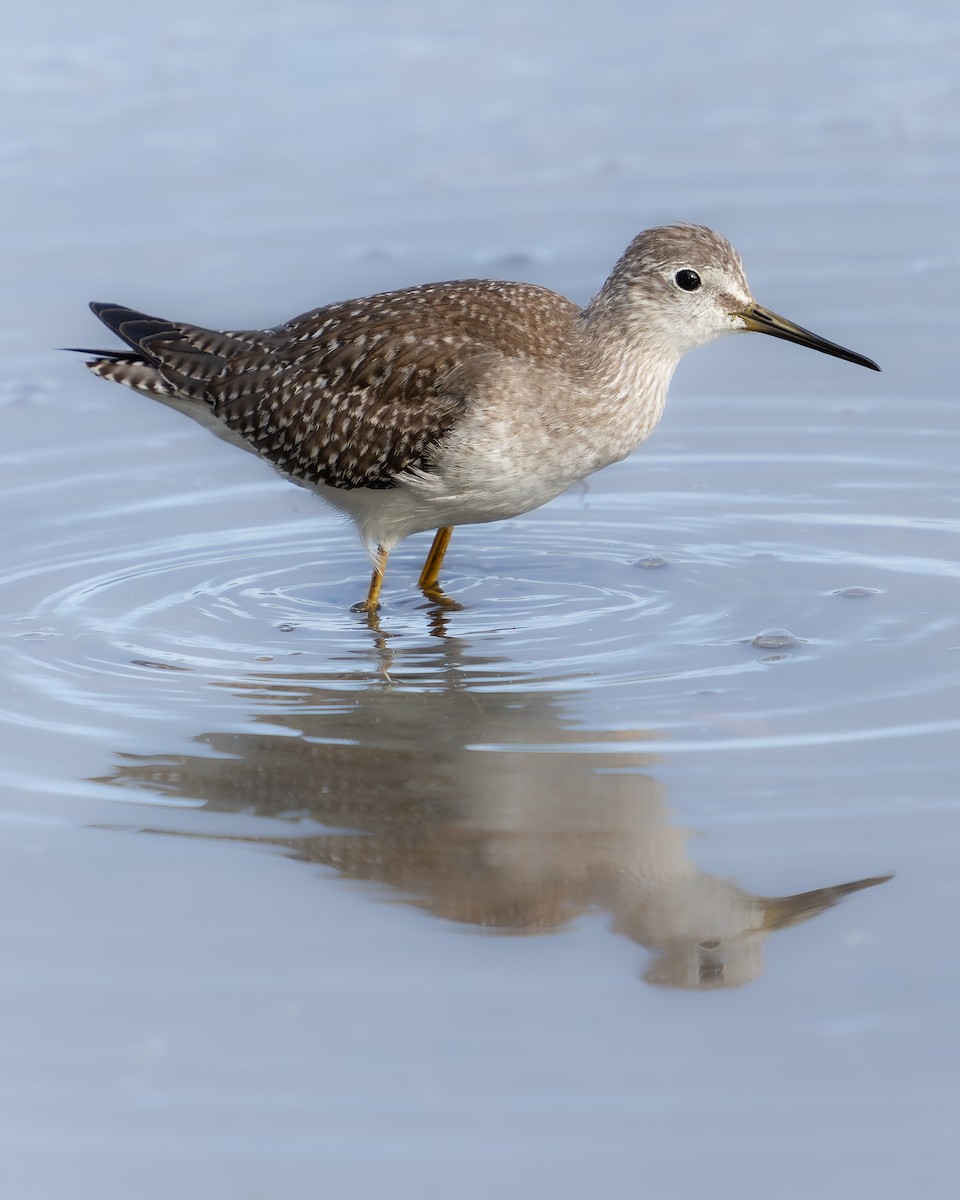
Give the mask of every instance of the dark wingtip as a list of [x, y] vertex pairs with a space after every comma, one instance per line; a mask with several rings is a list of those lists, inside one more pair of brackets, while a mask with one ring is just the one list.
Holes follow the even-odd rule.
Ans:
[[[124, 306], [111, 302], [102, 302], [92, 301], [88, 303], [90, 309], [113, 333], [118, 333], [117, 326], [104, 315], [112, 311], [122, 313], [131, 311]], [[86, 354], [92, 357], [115, 360], [126, 354], [126, 351], [114, 349], [109, 350], [79, 347], [59, 347], [62, 352]]]
[[179, 335], [181, 331], [180, 327], [160, 318], [152, 317], [142, 312], [120, 304], [104, 302], [90, 302], [90, 309], [106, 327], [140, 356], [148, 358], [153, 357], [148, 343], [155, 341], [158, 337], [170, 335]]
[[129, 316], [141, 316], [127, 306], [111, 302], [100, 302], [94, 301], [89, 303], [90, 310], [109, 328], [116, 333], [121, 322]]
[[135, 353], [127, 350], [87, 348], [81, 347], [58, 347], [57, 349], [62, 352], [83, 354], [93, 359], [119, 362], [120, 361], [139, 361], [141, 357]]
[[113, 302], [106, 302], [90, 301], [89, 306], [90, 310], [99, 318], [103, 319], [101, 315], [112, 310], [122, 312], [129, 311], [126, 306]]

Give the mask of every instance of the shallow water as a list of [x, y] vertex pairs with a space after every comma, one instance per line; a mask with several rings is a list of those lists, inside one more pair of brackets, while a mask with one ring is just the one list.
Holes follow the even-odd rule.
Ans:
[[[12, 1194], [38, 1196], [490, 1195], [690, 1194], [708, 1179], [715, 1196], [952, 1195], [957, 1098], [955, 1057], [957, 778], [960, 719], [960, 435], [952, 381], [952, 177], [944, 174], [953, 18], [841, 25], [825, 6], [784, 60], [765, 110], [701, 104], [634, 77], [617, 47], [632, 18], [611, 4], [583, 31], [570, 9], [546, 37], [534, 11], [454, 18], [426, 3], [363, 31], [338, 7], [279, 4], [273, 25], [254, 10], [222, 31], [220, 5], [174, 8], [139, 75], [123, 53], [141, 32], [98, 4], [112, 53], [102, 56], [65, 6], [56, 36], [18, 16], [4, 87], [32, 99], [28, 122], [0, 164], [12, 213], [4, 244], [23, 294], [4, 308], [2, 477], [0, 849], [3, 1145]], [[510, 523], [457, 530], [444, 569], [451, 609], [427, 603], [414, 586], [427, 538], [394, 552], [376, 625], [351, 612], [370, 570], [351, 532], [312, 498], [170, 411], [88, 377], [75, 360], [44, 348], [98, 339], [83, 303], [93, 292], [224, 326], [278, 320], [321, 300], [441, 275], [524, 275], [585, 300], [635, 227], [678, 215], [711, 221], [739, 242], [760, 301], [882, 362], [882, 377], [766, 339], [738, 337], [682, 364], [663, 425], [639, 452], [543, 509]], [[288, 99], [336, 95], [360, 105], [332, 138], [352, 169], [330, 178], [299, 159], [303, 126], [270, 125]], [[212, 132], [223, 85], [250, 123], [226, 142], [239, 155], [253, 135], [298, 181], [230, 168]], [[498, 104], [438, 106], [422, 64], [478, 79], [506, 43]], [[657, 34], [715, 82], [713, 9], [694, 5], [701, 35], [664, 13]], [[76, 156], [78, 112], [97, 130], [131, 135], [124, 168]], [[768, 75], [776, 32], [743, 21], [726, 62]], [[189, 200], [161, 170], [146, 185], [132, 168], [189, 162], [203, 177]], [[628, 117], [650, 90], [675, 99], [661, 126], [638, 131]], [[397, 111], [414, 121], [409, 160], [371, 118]], [[569, 97], [569, 66], [595, 64], [593, 106]], [[198, 40], [216, 28], [224, 59], [191, 73]], [[379, 110], [350, 75], [373, 56]], [[571, 153], [568, 129], [601, 141], [599, 156]], [[295, 48], [310, 44], [329, 73], [318, 84]], [[806, 97], [804, 63], [822, 71], [816, 105]], [[202, 175], [207, 159], [221, 166], [229, 197]], [[71, 167], [69, 195], [51, 184]]]

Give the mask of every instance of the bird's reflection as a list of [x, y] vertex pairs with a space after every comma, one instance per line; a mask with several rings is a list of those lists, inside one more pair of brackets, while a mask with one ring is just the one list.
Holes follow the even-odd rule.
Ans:
[[[884, 881], [885, 875], [780, 898], [752, 895], [730, 880], [702, 872], [687, 854], [688, 832], [671, 822], [661, 785], [649, 772], [655, 756], [617, 748], [618, 736], [636, 744], [639, 733], [594, 735], [590, 752], [572, 746], [584, 738], [565, 715], [563, 693], [538, 691], [501, 675], [503, 664], [463, 656], [451, 638], [407, 656], [393, 649], [389, 678], [382, 671], [361, 683], [347, 674], [252, 677], [236, 685], [255, 709], [255, 731], [202, 733], [195, 754], [123, 759], [105, 782], [204, 802], [207, 809], [288, 820], [291, 834], [260, 839], [285, 845], [303, 859], [333, 867], [345, 877], [384, 885], [391, 895], [452, 921], [502, 933], [529, 934], [553, 932], [587, 910], [609, 912], [615, 929], [651, 952], [643, 978], [658, 985], [701, 989], [743, 985], [763, 972], [763, 942], [770, 932], [814, 917], [848, 894]], [[398, 668], [408, 669], [408, 683], [398, 682]]]

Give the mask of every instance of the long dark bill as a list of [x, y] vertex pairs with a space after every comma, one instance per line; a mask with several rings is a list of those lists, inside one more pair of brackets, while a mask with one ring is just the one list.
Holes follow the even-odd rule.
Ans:
[[758, 305], [738, 314], [748, 330], [766, 334], [805, 346], [831, 356], [837, 357], [876, 371], [882, 370], [874, 361], [833, 343], [769, 310]]

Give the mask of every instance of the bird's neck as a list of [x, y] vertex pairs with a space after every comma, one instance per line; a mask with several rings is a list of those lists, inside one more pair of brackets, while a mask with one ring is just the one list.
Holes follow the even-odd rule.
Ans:
[[581, 319], [593, 388], [594, 403], [598, 411], [593, 415], [616, 431], [616, 455], [621, 458], [650, 435], [662, 415], [669, 386], [680, 356], [674, 348], [625, 319], [617, 311], [594, 301], [583, 313]]

